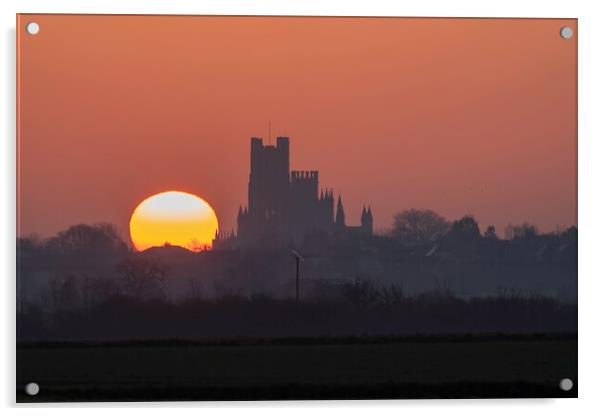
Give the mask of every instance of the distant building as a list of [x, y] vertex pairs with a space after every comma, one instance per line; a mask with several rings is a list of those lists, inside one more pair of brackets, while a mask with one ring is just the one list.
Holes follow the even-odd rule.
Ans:
[[339, 195], [335, 216], [333, 189], [319, 189], [318, 171], [289, 171], [289, 137], [278, 137], [275, 145], [264, 145], [262, 139], [254, 137], [251, 140], [251, 168], [248, 186], [248, 201], [246, 206], [239, 207], [237, 221], [237, 235], [216, 236], [213, 247], [228, 246], [253, 246], [259, 244], [273, 246], [302, 243], [306, 238], [319, 236], [341, 238], [349, 236], [373, 236], [373, 221], [371, 208], [363, 208], [360, 220], [360, 226], [350, 227], [346, 225], [341, 197]]

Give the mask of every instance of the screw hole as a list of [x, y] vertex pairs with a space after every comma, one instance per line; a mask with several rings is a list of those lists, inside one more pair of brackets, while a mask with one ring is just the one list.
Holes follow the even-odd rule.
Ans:
[[565, 26], [566, 27], [562, 27], [560, 31], [560, 36], [564, 39], [568, 39], [572, 38], [573, 34], [573, 31], [571, 27]]
[[569, 378], [565, 378], [561, 380], [560, 381], [559, 386], [561, 390], [565, 391], [569, 392], [568, 391], [572, 390], [573, 386], [573, 381]]
[[31, 22], [26, 25], [26, 29], [27, 33], [31, 35], [35, 35], [39, 33], [40, 27], [38, 23], [34, 22]]
[[38, 394], [40, 390], [39, 386], [37, 383], [31, 382], [33, 383], [29, 383], [25, 386], [25, 390], [26, 394], [31, 395], [29, 396], [34, 396]]

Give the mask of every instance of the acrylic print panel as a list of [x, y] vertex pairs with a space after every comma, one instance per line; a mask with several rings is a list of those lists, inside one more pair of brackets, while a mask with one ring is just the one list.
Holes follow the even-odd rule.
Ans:
[[255, 399], [577, 397], [577, 329], [576, 98], [577, 20], [567, 19], [476, 19], [181, 16], [18, 15], [18, 147], [17, 400], [22, 401], [219, 400]]

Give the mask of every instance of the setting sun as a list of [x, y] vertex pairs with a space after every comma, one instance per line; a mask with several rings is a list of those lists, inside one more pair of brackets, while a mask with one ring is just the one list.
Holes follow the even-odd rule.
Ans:
[[130, 220], [130, 234], [132, 242], [137, 250], [141, 251], [153, 247], [167, 244], [182, 247], [194, 251], [211, 248], [212, 241], [218, 229], [218, 222], [216, 214], [209, 204], [201, 198], [195, 195], [178, 191], [170, 191], [154, 195], [141, 202], [135, 209]]

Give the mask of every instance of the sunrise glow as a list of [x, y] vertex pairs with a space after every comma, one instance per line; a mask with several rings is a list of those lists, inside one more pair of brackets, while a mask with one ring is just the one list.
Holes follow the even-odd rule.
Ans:
[[170, 191], [154, 195], [141, 202], [135, 209], [130, 220], [130, 237], [135, 248], [140, 251], [153, 247], [166, 245], [179, 246], [194, 251], [199, 251], [211, 248], [212, 241], [218, 229], [218, 222], [216, 214], [210, 205], [203, 199], [193, 194], [177, 191]]

